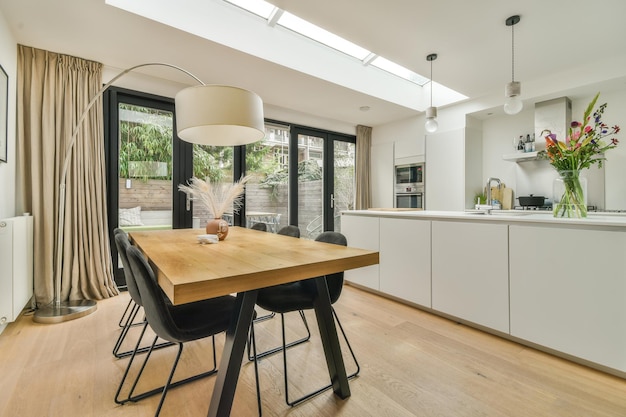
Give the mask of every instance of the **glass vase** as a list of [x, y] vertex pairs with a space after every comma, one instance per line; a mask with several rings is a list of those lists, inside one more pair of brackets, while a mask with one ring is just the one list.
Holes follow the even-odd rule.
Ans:
[[561, 218], [587, 218], [587, 179], [580, 176], [580, 171], [576, 170], [571, 171], [558, 171], [559, 177], [554, 180], [553, 187], [553, 216]]

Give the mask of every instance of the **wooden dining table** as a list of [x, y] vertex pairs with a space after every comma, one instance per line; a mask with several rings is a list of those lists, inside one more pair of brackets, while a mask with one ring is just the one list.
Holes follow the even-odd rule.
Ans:
[[226, 239], [215, 244], [199, 244], [197, 236], [204, 233], [203, 229], [180, 229], [130, 232], [131, 242], [138, 247], [148, 259], [156, 275], [160, 286], [172, 303], [176, 305], [237, 293], [237, 302], [226, 336], [219, 370], [210, 402], [208, 417], [222, 417], [230, 415], [249, 329], [253, 316], [258, 289], [315, 277], [317, 293], [314, 308], [334, 393], [344, 400], [351, 395], [332, 311], [325, 275], [379, 263], [379, 252], [274, 234], [238, 227], [231, 227]]

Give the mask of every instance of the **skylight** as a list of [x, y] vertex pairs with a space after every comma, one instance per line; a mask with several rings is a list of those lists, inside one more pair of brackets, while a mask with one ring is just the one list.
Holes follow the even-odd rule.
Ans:
[[[365, 65], [371, 65], [387, 72], [416, 84], [422, 86], [428, 83], [429, 79], [413, 72], [408, 69], [380, 56], [345, 39], [277, 7], [263, 0], [224, 0], [227, 2], [233, 4], [265, 19], [273, 26], [275, 23], [310, 39], [360, 60]], [[278, 20], [274, 23], [274, 18], [278, 16]]]
[[325, 45], [347, 54], [356, 58], [362, 60], [370, 54], [370, 51], [340, 37], [288, 12], [284, 12], [277, 23], [282, 26]]

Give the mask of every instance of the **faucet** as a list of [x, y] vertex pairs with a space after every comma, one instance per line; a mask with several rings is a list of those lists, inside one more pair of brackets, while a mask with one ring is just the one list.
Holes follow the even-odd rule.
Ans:
[[497, 184], [498, 189], [500, 189], [501, 183], [500, 179], [498, 178], [489, 177], [487, 181], [486, 188], [486, 204], [490, 206], [493, 206], [492, 198], [491, 193], [491, 183], [495, 181]]

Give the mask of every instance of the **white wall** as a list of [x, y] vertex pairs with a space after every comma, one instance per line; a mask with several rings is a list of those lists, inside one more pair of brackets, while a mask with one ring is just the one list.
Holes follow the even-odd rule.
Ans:
[[[598, 103], [608, 102], [603, 121], [611, 125], [618, 124], [624, 130], [616, 137], [622, 141], [618, 147], [607, 153], [604, 174], [594, 167], [582, 174], [588, 178], [589, 186], [588, 203], [610, 210], [626, 210], [626, 84], [622, 84], [622, 88], [602, 89], [602, 83], [595, 90], [592, 86], [584, 89], [585, 93], [570, 90], [543, 95], [525, 104], [524, 111], [511, 117], [501, 111], [501, 100], [497, 97], [489, 97], [461, 103], [457, 105], [439, 109], [439, 128], [437, 135], [468, 127], [482, 131], [482, 161], [477, 161], [478, 156], [467, 154], [465, 171], [474, 177], [470, 182], [475, 182], [476, 175], [480, 175], [485, 182], [488, 177], [498, 177], [509, 187], [514, 189], [515, 196], [533, 194], [552, 198], [552, 181], [557, 175], [553, 167], [546, 161], [536, 161], [517, 163], [503, 160], [502, 156], [514, 152], [513, 139], [521, 135], [534, 132], [534, 103], [567, 95], [572, 101], [572, 120], [581, 119], [586, 107], [597, 91], [602, 92]], [[373, 145], [388, 142], [394, 142], [397, 148], [399, 141], [414, 141], [416, 137], [424, 137], [424, 115], [416, 115], [416, 117], [380, 126], [375, 126], [372, 133]], [[432, 189], [427, 191], [426, 207], [430, 208], [429, 199], [431, 203], [447, 201], [432, 196]], [[429, 166], [428, 148], [426, 148], [426, 175], [428, 179], [429, 170], [438, 168]], [[465, 194], [466, 199], [472, 191], [470, 184], [466, 184]], [[473, 118], [466, 115], [476, 115], [480, 120]], [[441, 204], [437, 204], [438, 209], [444, 209]], [[467, 148], [472, 152], [476, 148]], [[443, 159], [438, 163], [447, 163]], [[374, 190], [375, 195], [381, 190]], [[448, 209], [454, 209], [451, 205]]]
[[16, 190], [15, 186], [16, 178], [16, 156], [15, 152], [16, 138], [16, 77], [17, 55], [17, 44], [12, 34], [9, 30], [4, 16], [0, 11], [0, 64], [8, 75], [9, 81], [9, 92], [7, 122], [7, 163], [0, 162], [0, 218], [12, 217], [16, 215]]
[[[533, 109], [529, 108], [514, 116], [498, 116], [483, 121], [483, 177], [496, 176], [516, 191], [515, 196], [534, 194], [552, 198], [552, 181], [557, 175], [553, 167], [546, 161], [536, 161], [517, 163], [502, 160], [502, 154], [513, 153], [512, 142], [514, 137], [527, 132], [532, 132], [534, 122]], [[616, 136], [622, 139], [622, 143], [606, 154], [607, 160], [604, 173], [595, 166], [582, 172], [588, 179], [588, 204], [607, 209], [626, 209], [626, 138], [622, 133]], [[613, 125], [626, 126], [626, 90], [620, 91], [602, 92], [598, 103], [609, 103], [602, 121]], [[572, 120], [581, 120], [584, 111], [594, 95], [587, 95], [572, 100]]]

